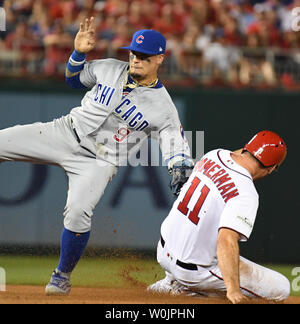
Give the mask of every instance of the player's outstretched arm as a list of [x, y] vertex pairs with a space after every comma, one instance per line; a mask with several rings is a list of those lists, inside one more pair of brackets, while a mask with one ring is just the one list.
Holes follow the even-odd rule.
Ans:
[[94, 23], [94, 17], [86, 18], [85, 22], [80, 24], [80, 28], [75, 38], [74, 43], [74, 50], [68, 62], [65, 73], [66, 82], [68, 83], [70, 87], [75, 88], [86, 88], [86, 86], [81, 83], [79, 76], [81, 71], [83, 70], [86, 59], [86, 54], [94, 48], [96, 41]]

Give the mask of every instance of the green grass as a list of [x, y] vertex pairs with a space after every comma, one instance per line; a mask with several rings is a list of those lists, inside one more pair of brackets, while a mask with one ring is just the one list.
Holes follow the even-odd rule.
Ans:
[[[143, 284], [147, 285], [156, 281], [164, 277], [164, 272], [154, 259], [124, 258], [116, 258], [86, 257], [81, 259], [72, 275], [72, 286], [100, 287], [132, 287], [138, 284]], [[51, 274], [53, 270], [57, 265], [58, 257], [51, 257], [11, 256], [0, 256], [0, 267], [4, 268], [6, 272], [6, 284], [25, 285], [44, 285], [48, 283]], [[283, 265], [265, 265], [268, 267], [283, 274], [289, 279], [291, 283], [296, 279], [298, 284], [295, 286], [300, 288], [300, 272], [298, 275], [299, 279], [292, 275], [292, 270], [295, 266]], [[295, 291], [291, 289], [291, 296], [300, 296], [300, 291]]]
[[[82, 258], [78, 264], [72, 275], [72, 286], [102, 287], [129, 287], [138, 283], [149, 284], [159, 279], [164, 277], [164, 273], [155, 260], [130, 258]], [[58, 261], [58, 257], [38, 257], [16, 256], [0, 256], [0, 267], [4, 268], [6, 272], [6, 284], [27, 285], [44, 285], [48, 282], [53, 270], [57, 265]]]

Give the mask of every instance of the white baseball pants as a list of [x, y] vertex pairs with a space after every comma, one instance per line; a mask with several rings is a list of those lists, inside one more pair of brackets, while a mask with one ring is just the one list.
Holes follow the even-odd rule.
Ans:
[[[157, 260], [162, 267], [166, 272], [166, 274], [170, 281], [176, 280], [190, 291], [193, 292], [197, 292], [205, 296], [226, 296], [226, 287], [222, 277], [221, 271], [217, 265], [213, 267], [206, 268], [197, 266], [197, 270], [188, 270], [183, 268], [177, 264], [177, 260], [168, 249], [167, 244], [163, 247], [160, 240], [157, 247]], [[290, 295], [290, 284], [287, 278], [281, 274], [277, 272], [254, 263], [240, 256], [240, 284], [242, 293], [248, 297], [269, 299], [267, 300], [281, 301], [285, 300]]]
[[70, 116], [68, 115], [50, 122], [42, 123], [41, 122], [27, 125], [19, 125], [5, 129], [0, 130], [0, 162], [9, 161], [20, 161], [41, 164], [52, 164], [63, 168], [68, 176], [69, 186], [67, 200], [64, 212], [64, 224], [65, 228], [73, 232], [82, 233], [90, 231], [91, 227], [91, 219], [95, 207], [103, 194], [106, 187], [117, 171], [117, 167], [109, 163], [101, 161], [101, 166], [94, 154], [83, 147], [83, 143], [79, 144], [72, 127]]

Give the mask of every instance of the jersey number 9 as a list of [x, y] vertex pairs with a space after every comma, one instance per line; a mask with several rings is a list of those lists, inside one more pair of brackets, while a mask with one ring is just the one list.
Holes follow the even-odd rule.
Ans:
[[124, 127], [122, 127], [118, 129], [117, 134], [116, 134], [112, 137], [114, 138], [116, 142], [120, 143], [124, 141], [126, 137], [130, 134], [130, 130]]

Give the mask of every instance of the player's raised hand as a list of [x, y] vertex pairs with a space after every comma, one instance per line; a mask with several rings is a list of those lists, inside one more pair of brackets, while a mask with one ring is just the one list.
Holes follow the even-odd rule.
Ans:
[[80, 23], [80, 28], [75, 38], [74, 43], [75, 50], [81, 53], [86, 53], [92, 50], [94, 47], [96, 43], [96, 34], [94, 24], [94, 17], [90, 17], [92, 18], [86, 18], [84, 22]]

